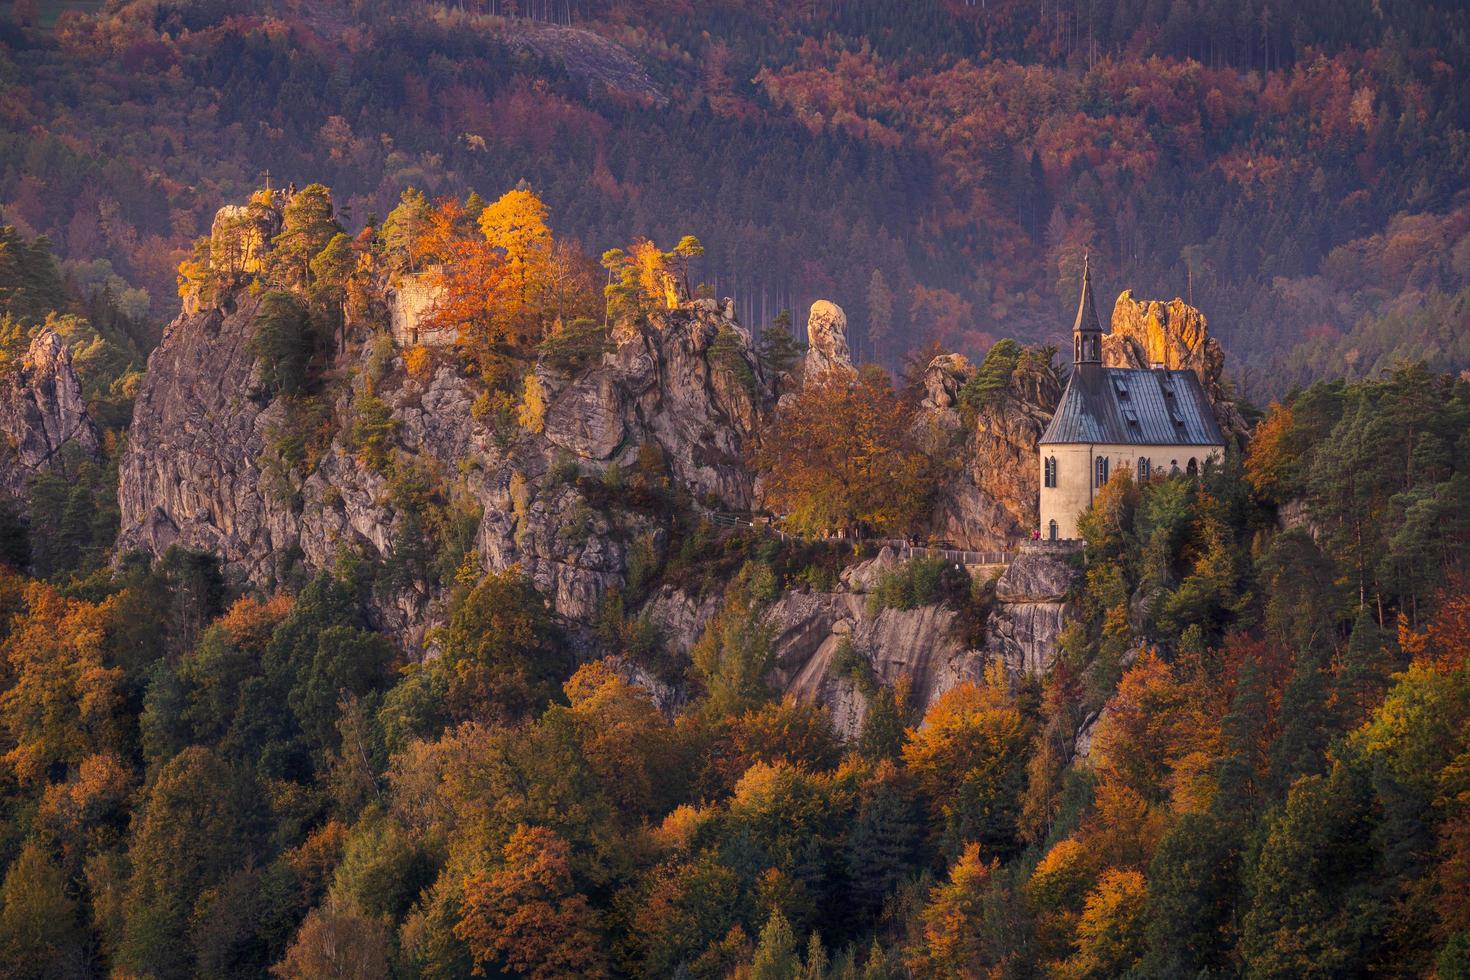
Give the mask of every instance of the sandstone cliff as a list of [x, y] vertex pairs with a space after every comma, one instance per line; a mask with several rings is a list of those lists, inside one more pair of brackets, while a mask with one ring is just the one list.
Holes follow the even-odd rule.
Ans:
[[1160, 367], [1195, 372], [1214, 409], [1222, 431], [1241, 440], [1248, 436], [1249, 427], [1228, 394], [1223, 380], [1224, 352], [1217, 340], [1208, 336], [1207, 322], [1202, 312], [1178, 298], [1168, 301], [1134, 299], [1132, 290], [1124, 290], [1118, 298], [1112, 314], [1110, 331], [1103, 339], [1103, 361], [1106, 366], [1134, 368]]
[[1003, 391], [977, 405], [962, 406], [961, 392], [977, 371], [961, 354], [941, 355], [932, 360], [923, 377], [926, 395], [920, 406], [920, 423], [933, 429], [934, 438], [944, 437], [959, 445], [957, 471], [937, 495], [931, 536], [961, 549], [996, 550], [1027, 536], [1036, 525], [1039, 488], [1038, 442], [1061, 395], [1060, 372], [1040, 354], [1027, 353], [1019, 360]]
[[[412, 377], [395, 357], [373, 392], [389, 409], [394, 454], [432, 477], [437, 493], [479, 513], [474, 546], [487, 569], [521, 566], [566, 618], [590, 623], [603, 591], [625, 579], [628, 541], [649, 537], [655, 529], [647, 515], [590, 505], [576, 478], [634, 466], [645, 445], [652, 445], [673, 479], [692, 496], [734, 510], [749, 508], [753, 482], [742, 457], [765, 393], [748, 335], [708, 301], [657, 313], [641, 328], [622, 331], [616, 348], [576, 375], [542, 364], [535, 372], [546, 406], [541, 431], [502, 431], [470, 410], [481, 390], [450, 355], [440, 358], [429, 377]], [[131, 436], [120, 470], [121, 549], [142, 548], [159, 554], [175, 542], [215, 550], [233, 570], [259, 585], [270, 586], [285, 576], [330, 565], [345, 548], [375, 559], [394, 559], [416, 515], [404, 512], [387, 477], [362, 461], [351, 446], [351, 422], [365, 397], [362, 385], [338, 384], [331, 394], [333, 436], [310, 472], [295, 472], [283, 488], [264, 463], [273, 438], [292, 424], [285, 401], [264, 395], [248, 346], [259, 301], [246, 289], [231, 294], [222, 307], [179, 316], [152, 356], [136, 402]], [[419, 571], [377, 598], [382, 624], [416, 638], [434, 617], [441, 592]], [[374, 343], [370, 340], [338, 353], [338, 372], [360, 378], [373, 371]], [[735, 339], [716, 356], [710, 350], [717, 335]]]
[[51, 471], [62, 464], [62, 449], [71, 444], [95, 459], [99, 454], [98, 433], [83, 400], [80, 383], [73, 368], [71, 354], [60, 336], [47, 327], [34, 337], [15, 371], [0, 381], [0, 430], [6, 442], [0, 450], [0, 492], [19, 499], [25, 495], [29, 479], [38, 472]]
[[[233, 213], [219, 227], [225, 276], [211, 306], [179, 315], [148, 362], [120, 472], [121, 552], [137, 547], [159, 555], [174, 543], [214, 550], [237, 577], [264, 588], [293, 583], [352, 554], [369, 560], [374, 620], [412, 650], [425, 648], [429, 627], [440, 621], [454, 569], [428, 556], [451, 526], [463, 532], [440, 550], [456, 563], [466, 547], [488, 571], [516, 567], [531, 579], [586, 655], [601, 650], [593, 629], [612, 591], [656, 628], [674, 661], [684, 657], [720, 604], [721, 585], [654, 578], [702, 514], [751, 510], [757, 490], [745, 459], [776, 394], [729, 302], [687, 301], [614, 324], [606, 351], [574, 361], [541, 358], [527, 377], [518, 420], [485, 405], [489, 396], [452, 347], [414, 347], [413, 370], [403, 357], [415, 338], [392, 316], [402, 283], [380, 282], [379, 301], [334, 335], [310, 398], [274, 397], [251, 347], [262, 300], [237, 263], [260, 263], [260, 214]], [[906, 676], [919, 709], [961, 679], [979, 677], [992, 657], [1002, 656], [1015, 673], [1046, 668], [1065, 614], [1061, 571], [1009, 571], [985, 641], [972, 646], [961, 637], [955, 608], [874, 609], [868, 593], [898, 559], [889, 552], [850, 569], [831, 592], [792, 591], [777, 598], [765, 615], [778, 640], [774, 680], [784, 691], [828, 703], [846, 735], [859, 731], [866, 702], [860, 687], [831, 664], [839, 649], [860, 657], [870, 682], [889, 685]], [[961, 406], [961, 392], [976, 370], [961, 357], [937, 358], [925, 379], [928, 393], [916, 424], [929, 427], [961, 465], [941, 498], [937, 535], [966, 547], [993, 549], [1030, 528], [1035, 504], [1035, 444], [1060, 389], [1052, 365], [1029, 355], [1018, 362], [999, 396]], [[841, 308], [824, 301], [813, 305], [803, 379], [852, 370]], [[686, 696], [678, 679], [630, 662], [628, 671], [669, 706]], [[371, 451], [363, 447], [367, 422], [382, 441]]]

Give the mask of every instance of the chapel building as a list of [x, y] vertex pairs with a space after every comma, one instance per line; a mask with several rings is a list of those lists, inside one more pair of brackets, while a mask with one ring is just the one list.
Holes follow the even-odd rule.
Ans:
[[1196, 477], [1208, 460], [1223, 456], [1225, 441], [1208, 400], [1193, 370], [1169, 370], [1160, 365], [1147, 369], [1105, 367], [1102, 362], [1103, 336], [1093, 298], [1089, 267], [1085, 264], [1079, 309], [1073, 331], [1074, 369], [1053, 418], [1040, 440], [1040, 536], [1046, 540], [1077, 539], [1077, 519], [1113, 474], [1126, 467], [1140, 483], [1156, 475], [1183, 474]]

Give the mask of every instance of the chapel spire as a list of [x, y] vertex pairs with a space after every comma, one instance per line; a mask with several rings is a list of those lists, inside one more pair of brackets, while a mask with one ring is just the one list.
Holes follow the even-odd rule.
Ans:
[[1102, 330], [1096, 311], [1091, 282], [1090, 267], [1090, 257], [1085, 254], [1081, 295], [1078, 312], [1073, 330], [1074, 344], [1074, 364], [1079, 365], [1101, 363]]

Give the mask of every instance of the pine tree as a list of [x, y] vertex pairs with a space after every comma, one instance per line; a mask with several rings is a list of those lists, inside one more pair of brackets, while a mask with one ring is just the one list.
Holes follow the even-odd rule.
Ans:
[[797, 980], [801, 976], [802, 966], [797, 950], [796, 940], [789, 923], [779, 910], [773, 910], [761, 932], [756, 950], [752, 960], [749, 975], [752, 980]]

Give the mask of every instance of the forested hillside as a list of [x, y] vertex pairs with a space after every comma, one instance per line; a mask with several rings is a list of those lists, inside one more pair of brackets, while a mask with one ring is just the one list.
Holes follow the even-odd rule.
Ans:
[[[893, 365], [928, 339], [978, 356], [999, 336], [1055, 342], [1083, 250], [1091, 249], [1101, 287], [1183, 296], [1208, 312], [1246, 394], [1258, 399], [1330, 373], [1367, 375], [1406, 356], [1454, 371], [1466, 366], [1464, 292], [1470, 282], [1465, 233], [1467, 15], [1458, 3], [1225, 3], [1127, 4], [848, 0], [794, 5], [566, 0], [531, 2], [256, 4], [140, 1], [63, 14], [52, 31], [6, 24], [0, 46], [7, 95], [0, 107], [0, 207], [22, 233], [47, 233], [64, 259], [149, 291], [154, 325], [171, 316], [173, 267], [220, 203], [245, 196], [269, 169], [276, 182], [326, 180], [355, 221], [387, 213], [407, 185], [434, 195], [528, 180], [558, 214], [558, 231], [595, 253], [643, 234], [660, 241], [693, 231], [708, 246], [708, 278], [753, 327], [828, 295], [850, 311], [859, 356]], [[20, 2], [14, 17], [34, 21], [39, 5]]]
[[[0, 975], [13, 978], [670, 977], [747, 980], [1470, 977], [1470, 93], [1465, 9], [1456, 3], [969, 0], [469, 0], [21, 2], [0, 29]], [[1072, 321], [1084, 253], [1107, 300], [1133, 287], [1102, 346], [1195, 372], [1230, 445], [1197, 473], [1114, 473], [1079, 519], [1080, 542], [1035, 542], [1038, 443], [1067, 381], [1054, 344]]]
[[[185, 307], [139, 381], [127, 317], [96, 301], [87, 318], [42, 244], [7, 230], [0, 287], [9, 338], [71, 337], [75, 382], [102, 435], [89, 455], [50, 461], [0, 527], [0, 969], [8, 976], [261, 977], [669, 976], [848, 980], [910, 977], [1465, 976], [1470, 970], [1470, 606], [1470, 382], [1411, 364], [1373, 380], [1317, 382], [1269, 410], [1248, 443], [1200, 476], [1113, 477], [1081, 519], [1081, 552], [972, 578], [943, 559], [862, 559], [849, 542], [820, 541], [825, 526], [911, 533], [952, 475], [943, 467], [1008, 401], [1057, 397], [1052, 353], [1000, 342], [976, 370], [945, 356], [953, 398], [927, 367], [899, 386], [823, 339], [801, 362], [779, 332], [757, 346], [712, 300], [698, 298], [698, 239], [662, 251], [645, 240], [592, 261], [548, 231], [545, 205], [524, 187], [487, 202], [405, 195], [381, 224], [349, 233], [321, 184], [228, 207], [180, 268]], [[321, 544], [220, 535], [218, 552], [127, 535], [148, 550], [109, 552], [118, 515], [102, 503], [123, 466], [122, 504], [176, 536], [217, 524], [339, 528]], [[1063, 627], [1039, 666], [981, 649], [1007, 603], [1053, 599]], [[781, 696], [800, 613], [829, 601], [850, 611], [807, 696]], [[790, 511], [785, 533], [713, 518], [749, 496], [735, 437]], [[418, 280], [444, 291], [420, 326], [450, 334], [441, 346], [395, 341], [391, 287]], [[945, 683], [893, 656], [902, 629], [951, 658]], [[655, 393], [646, 429], [616, 421], [619, 385]], [[276, 517], [259, 521], [229, 489], [238, 472]], [[657, 613], [679, 594], [706, 611], [683, 625]], [[916, 425], [948, 398], [959, 431]], [[647, 386], [648, 349], [675, 372], [665, 388]], [[405, 608], [432, 624], [425, 633], [393, 625]], [[105, 421], [137, 397], [126, 436]], [[716, 425], [723, 443], [674, 443]], [[184, 479], [146, 480], [176, 458]], [[1046, 567], [1060, 584], [1011, 582]], [[220, 399], [196, 412], [184, 388]]]

